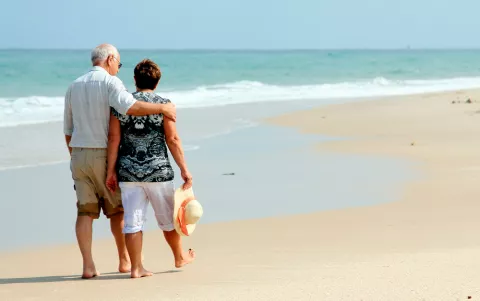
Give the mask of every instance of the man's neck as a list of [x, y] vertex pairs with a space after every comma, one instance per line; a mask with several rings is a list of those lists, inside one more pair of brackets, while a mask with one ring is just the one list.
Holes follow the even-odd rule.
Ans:
[[107, 71], [107, 69], [105, 65], [101, 64], [94, 64], [93, 67], [98, 67], [102, 68]]
[[154, 91], [155, 90], [147, 89], [138, 89], [137, 87], [136, 91], [139, 92], [153, 93]]

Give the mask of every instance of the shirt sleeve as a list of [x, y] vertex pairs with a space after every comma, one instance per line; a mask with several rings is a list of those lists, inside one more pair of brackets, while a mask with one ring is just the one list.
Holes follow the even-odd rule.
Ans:
[[108, 93], [109, 101], [109, 105], [116, 110], [120, 114], [126, 115], [128, 111], [134, 104], [137, 100], [133, 96], [132, 94], [128, 92], [120, 79], [116, 77], [112, 77], [112, 78], [109, 84], [109, 89]]
[[73, 132], [73, 119], [71, 103], [71, 88], [70, 86], [66, 93], [65, 97], [64, 106], [64, 134], [68, 136], [72, 136]]

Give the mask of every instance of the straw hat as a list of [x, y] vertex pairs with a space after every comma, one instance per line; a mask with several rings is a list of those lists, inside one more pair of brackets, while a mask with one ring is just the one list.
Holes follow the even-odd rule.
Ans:
[[180, 187], [175, 191], [174, 200], [174, 214], [173, 212], [174, 224], [175, 229], [181, 236], [188, 236], [192, 234], [196, 227], [196, 224], [203, 214], [203, 209], [200, 203], [195, 199], [192, 188], [185, 190]]

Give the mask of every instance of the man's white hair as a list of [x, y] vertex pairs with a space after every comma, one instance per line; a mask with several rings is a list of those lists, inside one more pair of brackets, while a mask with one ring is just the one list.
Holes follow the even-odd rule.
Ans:
[[93, 65], [99, 64], [103, 62], [107, 59], [109, 55], [112, 55], [117, 56], [118, 52], [116, 48], [112, 45], [108, 44], [102, 44], [93, 49], [91, 53], [91, 60]]

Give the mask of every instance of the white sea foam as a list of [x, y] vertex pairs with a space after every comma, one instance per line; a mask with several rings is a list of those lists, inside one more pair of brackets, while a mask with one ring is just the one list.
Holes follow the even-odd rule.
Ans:
[[[303, 100], [318, 100], [388, 95], [399, 95], [445, 91], [474, 88], [480, 87], [480, 77], [442, 79], [434, 80], [390, 80], [380, 77], [369, 81], [364, 81], [311, 85], [284, 86], [272, 85], [251, 81], [242, 81], [220, 85], [202, 86], [189, 90], [180, 91], [158, 92], [163, 96], [172, 99], [179, 108], [192, 108], [256, 102]], [[32, 96], [19, 98], [0, 98], [0, 126], [10, 126], [63, 120], [63, 97], [54, 97]]]
[[194, 151], [199, 149], [201, 147], [197, 145], [185, 145], [183, 147], [185, 152], [186, 151]]
[[38, 163], [40, 162], [38, 162], [34, 164], [14, 165], [0, 166], [0, 171], [9, 170], [20, 169], [29, 168], [33, 168], [41, 166], [46, 166], [60, 164], [70, 162], [66, 160], [60, 161], [56, 160], [58, 161], [51, 161]]
[[258, 126], [258, 124], [250, 120], [245, 119], [241, 118], [238, 118], [233, 120], [233, 122], [232, 126], [226, 128], [220, 131], [212, 133], [199, 137], [201, 139], [207, 139], [229, 134], [235, 131], [236, 131], [253, 127]]

